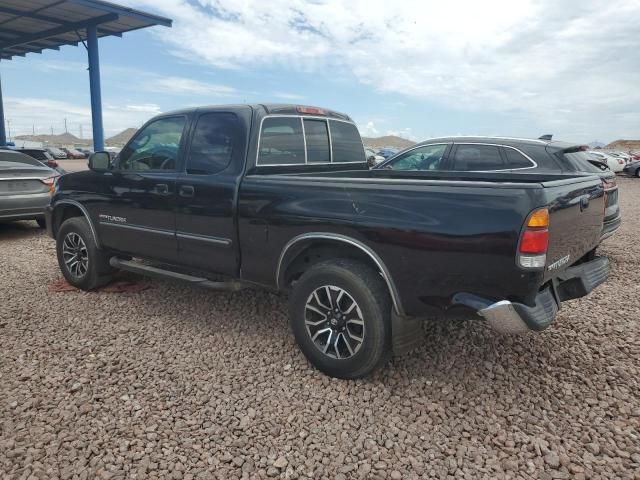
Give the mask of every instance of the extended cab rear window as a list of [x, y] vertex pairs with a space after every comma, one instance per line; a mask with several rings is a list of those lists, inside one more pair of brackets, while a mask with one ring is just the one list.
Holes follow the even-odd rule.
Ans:
[[313, 164], [346, 163], [362, 163], [366, 161], [363, 144], [358, 131], [354, 124], [348, 122], [316, 117], [284, 116], [264, 117], [261, 129], [257, 165], [290, 165]]

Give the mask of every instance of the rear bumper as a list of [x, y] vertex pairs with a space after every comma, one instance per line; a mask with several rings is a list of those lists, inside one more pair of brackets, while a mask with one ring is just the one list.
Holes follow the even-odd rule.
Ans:
[[614, 234], [617, 229], [621, 226], [622, 220], [621, 214], [612, 219], [606, 220], [603, 225], [603, 228], [601, 237], [601, 241], [609, 237]]
[[44, 216], [44, 210], [50, 200], [49, 192], [41, 193], [21, 195], [3, 195], [0, 199], [0, 219], [5, 220], [15, 220], [41, 218]]
[[[503, 333], [520, 333], [530, 331], [540, 331], [546, 329], [554, 321], [562, 301], [582, 297], [588, 294], [599, 285], [605, 282], [609, 274], [609, 262], [607, 258], [602, 257], [567, 269], [547, 287], [539, 292], [535, 300], [535, 306], [530, 306], [505, 300], [489, 304], [485, 307], [478, 309], [477, 313], [485, 319], [493, 329]], [[476, 306], [482, 299], [475, 298]]]

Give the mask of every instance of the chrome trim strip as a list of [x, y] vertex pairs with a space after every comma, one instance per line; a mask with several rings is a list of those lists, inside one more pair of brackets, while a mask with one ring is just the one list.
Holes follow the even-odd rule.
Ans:
[[85, 207], [77, 201], [68, 199], [63, 199], [56, 202], [52, 207], [52, 213], [58, 205], [63, 204], [69, 204], [75, 206], [79, 208], [86, 218], [88, 222], [96, 244], [96, 247], [100, 249], [101, 245], [96, 230], [89, 214]]
[[305, 165], [308, 164], [308, 156], [307, 145], [305, 128], [303, 119], [304, 118], [300, 117], [300, 121], [301, 125], [303, 139], [304, 149], [305, 161]]
[[[283, 174], [273, 174], [268, 176], [252, 174], [244, 176], [250, 178], [273, 179], [277, 180], [296, 181], [324, 182], [351, 183], [357, 182], [364, 183], [381, 184], [395, 183], [411, 185], [428, 185], [433, 184], [437, 185], [442, 184], [457, 186], [488, 187], [495, 188], [498, 183], [502, 187], [525, 188], [538, 188], [542, 183], [549, 184], [543, 181], [527, 183], [523, 182], [505, 182], [497, 181], [491, 182], [487, 181], [459, 180], [450, 179], [445, 180], [435, 179], [406, 179], [384, 178], [348, 178], [342, 177], [298, 176]], [[562, 181], [566, 182], [573, 182], [575, 178]], [[587, 177], [588, 180], [593, 177]]]
[[213, 244], [220, 246], [230, 247], [232, 244], [232, 240], [226, 238], [214, 237], [202, 235], [182, 233], [183, 232], [177, 232], [176, 234], [179, 239], [193, 240], [205, 242]]
[[280, 290], [280, 279], [282, 263], [289, 249], [302, 240], [316, 239], [333, 240], [343, 242], [349, 244], [358, 248], [369, 256], [380, 270], [390, 292], [394, 308], [397, 314], [404, 315], [404, 312], [398, 292], [389, 271], [380, 257], [369, 247], [360, 241], [344, 235], [324, 232], [311, 232], [296, 236], [287, 243], [280, 254], [276, 271], [276, 286]]
[[144, 232], [157, 234], [167, 236], [175, 236], [175, 232], [171, 231], [140, 226], [136, 225], [126, 224], [111, 222], [102, 222], [102, 221], [98, 223], [103, 226], [114, 227]]
[[[346, 120], [333, 118], [307, 115], [281, 114], [265, 115], [260, 122], [258, 136], [257, 149], [255, 159], [255, 167], [271, 167], [294, 166], [307, 165], [307, 153], [306, 138], [304, 130], [304, 124], [303, 119], [309, 119], [322, 120], [327, 122], [327, 127], [330, 145], [330, 162], [320, 163], [313, 163], [310, 165], [330, 165], [335, 164], [339, 165], [358, 164], [366, 163], [366, 155], [363, 144], [363, 162], [333, 162], [332, 136], [331, 131], [331, 121], [335, 121], [350, 124], [355, 126], [354, 122]], [[283, 164], [276, 164], [262, 165], [258, 163], [260, 150], [262, 127], [266, 118], [301, 118], [303, 136], [305, 148], [305, 163]]]

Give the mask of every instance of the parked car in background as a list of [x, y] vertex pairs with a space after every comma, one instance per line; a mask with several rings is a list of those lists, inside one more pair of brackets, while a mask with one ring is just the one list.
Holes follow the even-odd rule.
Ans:
[[[48, 233], [55, 239], [60, 269], [69, 283], [87, 291], [107, 282], [118, 269], [183, 280], [223, 291], [259, 285], [289, 294], [289, 321], [297, 343], [310, 362], [326, 374], [342, 378], [361, 378], [385, 363], [393, 351], [400, 353], [412, 348], [424, 336], [420, 319], [431, 315], [481, 317], [498, 331], [513, 333], [545, 330], [555, 319], [561, 302], [585, 296], [608, 278], [609, 262], [595, 253], [601, 237], [606, 198], [602, 180], [597, 174], [539, 171], [526, 175], [510, 172], [410, 172], [368, 168], [358, 128], [347, 115], [315, 107], [261, 104], [192, 108], [151, 118], [130, 140], [113, 162], [106, 152], [96, 152], [89, 160], [90, 170], [61, 176], [47, 212]], [[222, 275], [227, 281], [211, 280]]]
[[92, 149], [81, 147], [81, 148], [77, 148], [77, 150], [85, 155], [87, 159], [92, 153], [94, 153]]
[[27, 155], [38, 160], [50, 168], [54, 169], [60, 173], [60, 174], [64, 174], [65, 172], [59, 165], [57, 161], [53, 157], [46, 149], [42, 148], [23, 148], [15, 150], [19, 152]]
[[611, 155], [600, 151], [588, 151], [588, 154], [597, 159], [607, 164], [607, 165], [612, 172], [617, 173], [622, 172], [626, 163], [623, 159]]
[[49, 146], [51, 147], [49, 147], [44, 148], [56, 159], [67, 159], [67, 154], [62, 150], [58, 148]]
[[385, 160], [386, 159], [382, 156], [377, 154], [374, 150], [369, 148], [365, 148], [365, 153], [369, 167], [374, 167]]
[[634, 160], [632, 161], [624, 167], [623, 172], [627, 175], [640, 178], [640, 159], [638, 160]]
[[607, 205], [602, 234], [602, 240], [613, 234], [621, 225], [621, 217], [618, 202], [618, 189], [614, 172], [590, 163], [591, 155], [586, 146], [563, 142], [546, 140], [496, 137], [447, 137], [433, 139], [420, 143], [401, 152], [379, 165], [376, 169], [383, 169], [409, 171], [460, 172], [511, 172], [523, 174], [542, 173], [572, 174], [576, 173], [597, 174], [602, 180], [605, 191]]
[[625, 163], [625, 164], [630, 162], [632, 157], [628, 154], [623, 152], [611, 151], [607, 151], [603, 153], [605, 153], [615, 158], [617, 158], [622, 159]]
[[46, 226], [44, 218], [45, 208], [50, 202], [50, 192], [59, 173], [52, 169], [42, 164], [42, 162], [20, 152], [2, 149], [0, 153], [0, 221], [35, 220], [42, 229]]
[[82, 159], [87, 158], [85, 154], [73, 148], [62, 148], [63, 151], [67, 154], [67, 158], [72, 159]]
[[387, 159], [393, 156], [399, 152], [399, 149], [393, 148], [383, 148], [376, 153], [381, 156], [386, 159]]

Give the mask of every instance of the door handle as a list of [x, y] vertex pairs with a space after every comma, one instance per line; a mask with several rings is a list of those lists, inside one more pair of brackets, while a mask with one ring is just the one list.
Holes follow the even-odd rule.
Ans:
[[153, 189], [153, 193], [161, 195], [168, 195], [169, 193], [169, 188], [167, 184], [156, 184]]
[[190, 185], [181, 185], [179, 189], [179, 195], [183, 197], [194, 197], [195, 191], [194, 187]]

